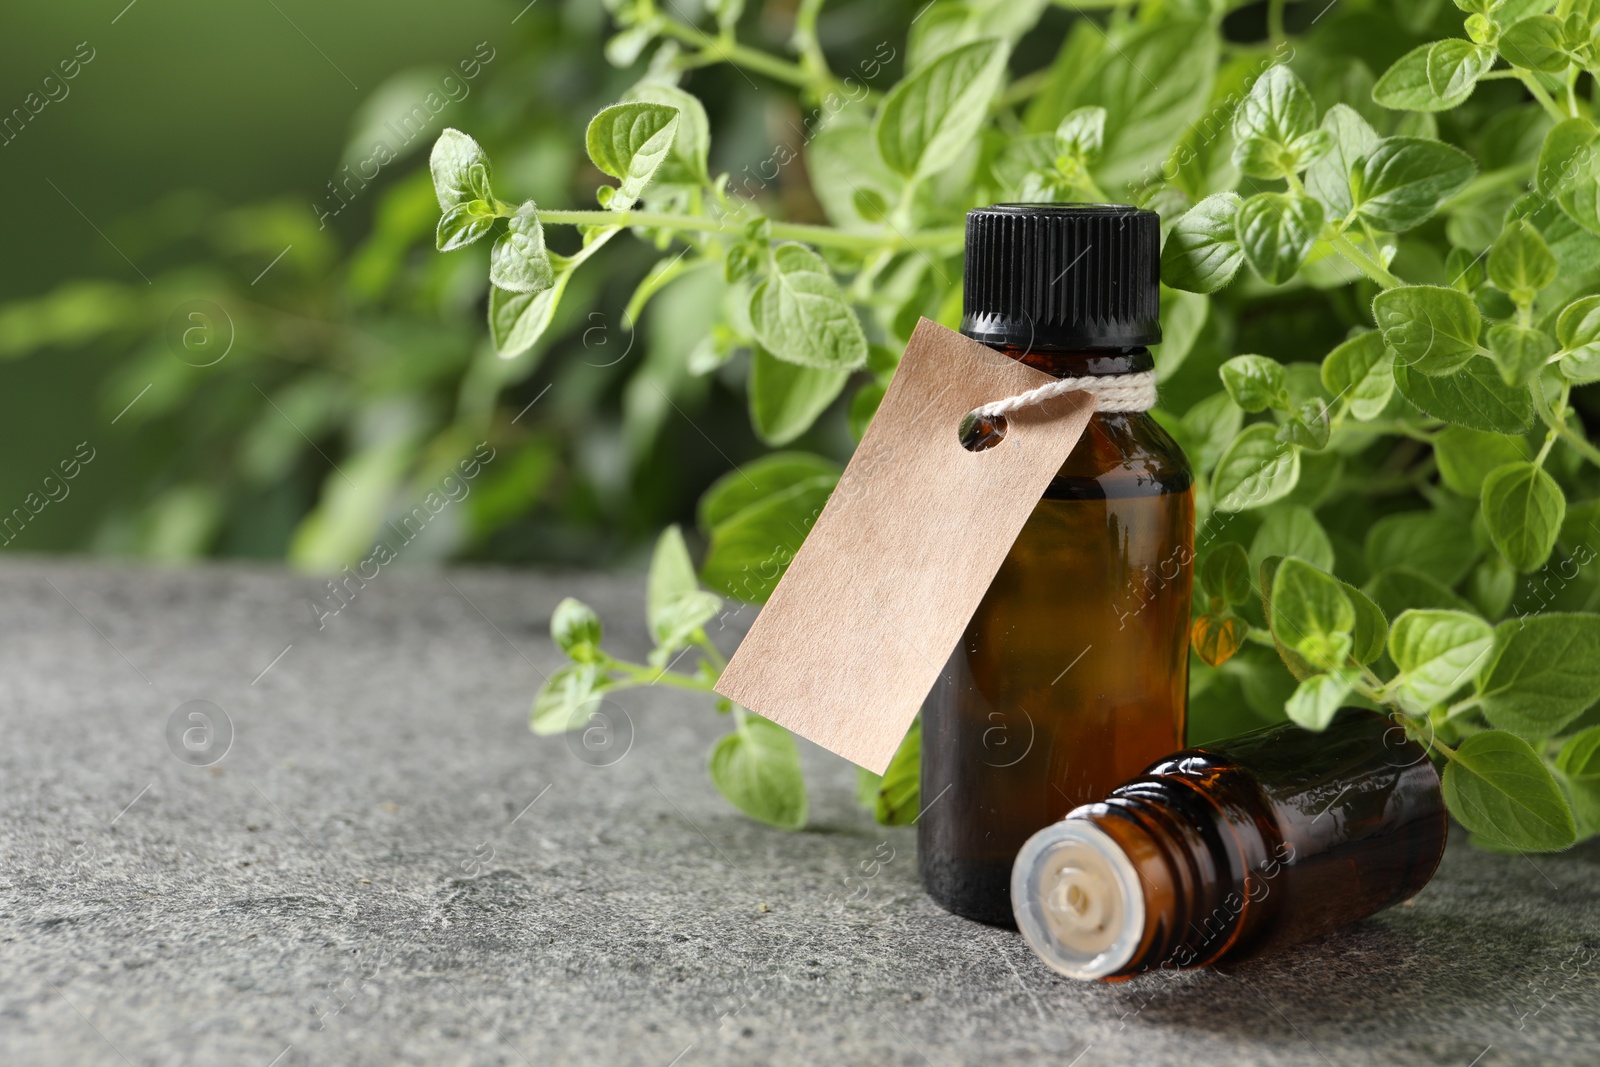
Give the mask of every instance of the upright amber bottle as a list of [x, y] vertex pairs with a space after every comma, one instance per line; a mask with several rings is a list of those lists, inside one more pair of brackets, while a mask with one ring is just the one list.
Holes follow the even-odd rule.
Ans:
[[1012, 888], [1018, 924], [1026, 940], [1049, 966], [1070, 977], [1113, 979], [1238, 959], [1305, 940], [1409, 898], [1424, 888], [1438, 866], [1446, 842], [1447, 822], [1438, 773], [1422, 748], [1384, 715], [1346, 707], [1320, 735], [1287, 723], [1168, 756], [1100, 802], [1082, 807], [1030, 838], [1017, 857]]
[[[926, 889], [936, 902], [954, 913], [995, 924], [1013, 924], [1009, 892], [1013, 859], [1028, 836], [1081, 804], [1098, 799], [1152, 761], [1183, 745], [1193, 530], [1192, 474], [1179, 447], [1146, 413], [1098, 413], [1029, 518], [924, 705], [918, 857]], [[968, 213], [963, 332], [1009, 357], [1056, 376], [1125, 375], [1153, 369], [1148, 345], [1159, 342], [1158, 216], [1122, 205], [1001, 205]]]

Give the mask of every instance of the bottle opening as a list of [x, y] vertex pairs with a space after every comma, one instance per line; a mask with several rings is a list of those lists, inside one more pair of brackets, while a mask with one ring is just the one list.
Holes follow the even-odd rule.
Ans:
[[1014, 914], [1025, 941], [1053, 969], [1073, 979], [1099, 979], [1116, 973], [1132, 961], [1144, 928], [1145, 906], [1134, 865], [1111, 837], [1087, 820], [1070, 819], [1055, 823], [1033, 835], [1021, 849], [1013, 867], [1011, 892]]

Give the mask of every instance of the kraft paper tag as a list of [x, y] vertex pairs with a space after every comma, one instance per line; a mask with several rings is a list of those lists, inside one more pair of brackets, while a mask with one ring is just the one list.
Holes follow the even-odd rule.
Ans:
[[970, 452], [959, 442], [959, 422], [973, 409], [1055, 380], [927, 319], [920, 320], [884, 399], [830, 499], [716, 685], [716, 692], [872, 771], [882, 774], [1030, 514], [1081, 435], [1096, 405], [1091, 394], [1074, 392], [1010, 414], [1004, 440], [983, 452]]

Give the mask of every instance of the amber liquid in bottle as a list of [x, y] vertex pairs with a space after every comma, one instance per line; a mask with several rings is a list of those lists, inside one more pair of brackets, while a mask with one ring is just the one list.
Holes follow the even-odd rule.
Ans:
[[[1184, 742], [1194, 513], [1191, 470], [1178, 446], [1147, 413], [1098, 413], [1033, 511], [925, 703], [923, 711], [919, 861], [925, 887], [936, 902], [954, 913], [994, 924], [1014, 925], [1010, 888], [1013, 860], [1029, 835], [1094, 800]], [[1148, 349], [1048, 351], [997, 349], [1055, 376], [1143, 372], [1153, 365]]]
[[1116, 980], [1147, 972], [1231, 962], [1311, 938], [1405, 900], [1425, 887], [1442, 858], [1448, 827], [1438, 773], [1422, 748], [1385, 716], [1346, 707], [1320, 735], [1286, 723], [1166, 757], [1098, 803], [1084, 806], [1028, 841], [1017, 858], [1013, 886], [1018, 922], [1026, 940], [1052, 968], [1073, 977]]

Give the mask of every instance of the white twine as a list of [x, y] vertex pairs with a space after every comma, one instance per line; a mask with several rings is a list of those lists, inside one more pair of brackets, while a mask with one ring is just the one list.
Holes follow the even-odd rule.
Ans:
[[1152, 370], [1122, 375], [1066, 377], [1016, 395], [986, 404], [975, 409], [971, 414], [983, 417], [998, 417], [1031, 405], [1039, 404], [1069, 392], [1088, 392], [1096, 395], [1096, 412], [1144, 412], [1154, 407], [1157, 399], [1156, 373]]

